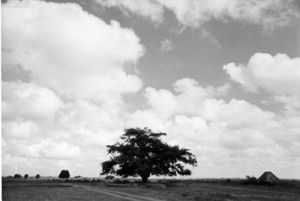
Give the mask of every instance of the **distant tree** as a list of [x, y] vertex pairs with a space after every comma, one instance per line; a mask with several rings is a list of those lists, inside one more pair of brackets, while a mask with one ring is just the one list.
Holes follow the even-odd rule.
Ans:
[[257, 184], [257, 178], [256, 177], [247, 175], [246, 177], [246, 181], [245, 179], [244, 184], [249, 184], [247, 185], [251, 184], [249, 185]]
[[23, 177], [19, 174], [16, 174], [15, 173], [14, 178], [20, 178]]
[[59, 175], [58, 177], [61, 178], [66, 179], [70, 177], [69, 171], [67, 170], [62, 170]]
[[35, 178], [38, 179], [40, 178], [40, 175], [38, 173]]
[[154, 132], [147, 128], [142, 129], [138, 128], [132, 128], [128, 129], [125, 129], [125, 133], [121, 137], [122, 143], [117, 143], [113, 145], [107, 145], [108, 152], [111, 156], [109, 160], [102, 163], [102, 171], [101, 175], [115, 174], [123, 177], [134, 176], [140, 176], [143, 182], [147, 182], [150, 175], [163, 175], [174, 176], [178, 174], [181, 175], [191, 175], [191, 171], [184, 168], [183, 164], [189, 164], [193, 166], [197, 165], [196, 157], [187, 149], [176, 146], [171, 146], [163, 142], [159, 137], [167, 135], [166, 133]]
[[25, 174], [24, 177], [26, 179], [30, 176], [27, 174]]

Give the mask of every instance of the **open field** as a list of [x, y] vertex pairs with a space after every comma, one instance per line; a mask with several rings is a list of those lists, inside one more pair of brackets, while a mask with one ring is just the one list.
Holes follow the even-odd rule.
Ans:
[[300, 189], [299, 182], [287, 185], [264, 186], [242, 185], [237, 183], [193, 181], [180, 181], [176, 183], [167, 183], [165, 188], [146, 188], [146, 186], [142, 184], [135, 186], [126, 186], [119, 188], [106, 187], [104, 182], [83, 183], [81, 182], [69, 182], [38, 180], [15, 180], [5, 181], [2, 182], [2, 195], [3, 201], [29, 201], [48, 200], [67, 201], [76, 200], [84, 201], [97, 200], [120, 201], [159, 201], [163, 200], [172, 201], [221, 201], [225, 200], [230, 201], [294, 201], [300, 201]]

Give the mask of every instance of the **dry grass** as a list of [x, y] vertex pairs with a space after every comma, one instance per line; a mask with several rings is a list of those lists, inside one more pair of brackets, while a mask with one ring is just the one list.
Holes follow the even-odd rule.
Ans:
[[95, 192], [89, 192], [85, 190], [80, 188], [76, 188], [71, 186], [67, 187], [60, 184], [54, 184], [50, 185], [48, 184], [36, 185], [23, 185], [25, 184], [20, 185], [16, 184], [17, 185], [3, 186], [2, 197], [4, 201], [59, 201], [94, 201], [102, 200], [121, 201], [125, 200], [113, 197], [104, 194], [100, 194]]
[[221, 201], [225, 200], [230, 201], [248, 201], [252, 200], [261, 201], [291, 201], [300, 200], [300, 187], [296, 185], [258, 186], [252, 186], [227, 183], [210, 183], [192, 182], [181, 185], [167, 185], [166, 189], [146, 188], [143, 184], [136, 187], [116, 188], [110, 188], [105, 186], [103, 182], [73, 184], [71, 183], [64, 183], [41, 181], [37, 182], [21, 181], [12, 181], [10, 182], [4, 182], [2, 192], [4, 201], [17, 201], [21, 200], [26, 201], [49, 200], [65, 201], [74, 200], [82, 201], [89, 200], [97, 200], [120, 201], [124, 200], [107, 195], [82, 189], [79, 185], [86, 185], [98, 189], [103, 189], [122, 192], [170, 201], [196, 201], [200, 200]]

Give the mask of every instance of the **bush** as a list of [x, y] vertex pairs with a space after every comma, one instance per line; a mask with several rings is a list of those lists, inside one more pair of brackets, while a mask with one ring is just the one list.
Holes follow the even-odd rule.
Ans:
[[38, 179], [40, 178], [40, 175], [38, 173], [35, 178]]
[[248, 175], [246, 177], [246, 182], [245, 180], [244, 184], [251, 185], [255, 184], [256, 186], [257, 182], [257, 178], [253, 176], [252, 177]]
[[25, 174], [24, 177], [26, 179], [30, 176], [27, 174]]
[[14, 177], [15, 178], [21, 178], [23, 177], [19, 174], [15, 174]]
[[226, 183], [230, 183], [231, 181], [231, 179], [226, 179], [225, 181]]

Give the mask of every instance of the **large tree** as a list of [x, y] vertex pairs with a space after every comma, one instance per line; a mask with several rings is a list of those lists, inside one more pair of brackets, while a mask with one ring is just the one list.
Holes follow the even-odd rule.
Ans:
[[125, 129], [125, 133], [121, 137], [122, 142], [115, 143], [114, 145], [107, 145], [108, 153], [111, 159], [102, 163], [102, 171], [101, 175], [114, 174], [124, 177], [133, 176], [140, 176], [143, 182], [147, 182], [150, 175], [166, 175], [170, 176], [181, 175], [191, 175], [191, 170], [184, 168], [184, 164], [189, 164], [193, 166], [197, 165], [196, 157], [187, 149], [176, 146], [171, 146], [163, 142], [159, 137], [167, 135], [165, 134], [167, 133], [155, 132], [147, 128], [142, 129], [138, 128], [132, 128], [128, 129]]

